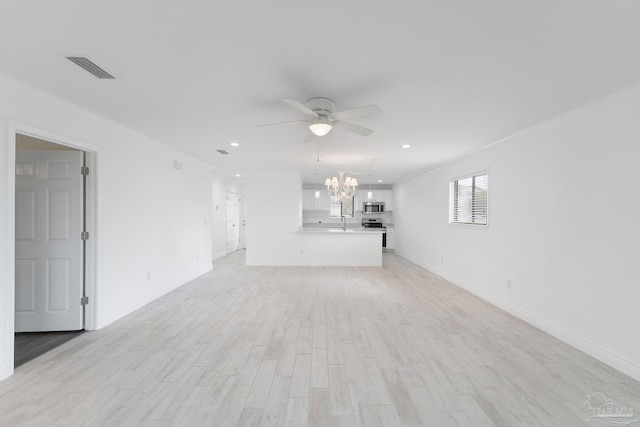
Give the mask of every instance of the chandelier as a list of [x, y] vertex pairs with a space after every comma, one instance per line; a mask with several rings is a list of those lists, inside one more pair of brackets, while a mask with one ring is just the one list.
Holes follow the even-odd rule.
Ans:
[[324, 185], [327, 187], [327, 192], [331, 198], [341, 203], [345, 201], [346, 199], [354, 196], [358, 185], [356, 178], [344, 177], [344, 171], [338, 172], [338, 177], [327, 178]]

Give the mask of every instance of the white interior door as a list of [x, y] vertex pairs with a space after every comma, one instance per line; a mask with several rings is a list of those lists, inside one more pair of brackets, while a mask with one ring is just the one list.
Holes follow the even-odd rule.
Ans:
[[227, 253], [230, 253], [240, 249], [240, 198], [239, 194], [231, 192], [227, 192], [226, 223], [226, 239]]
[[82, 151], [16, 151], [16, 254], [15, 277], [16, 282], [15, 303], [15, 332], [78, 330], [83, 329], [83, 314], [81, 299], [83, 293], [82, 274], [83, 246], [81, 236], [83, 225], [82, 174]]

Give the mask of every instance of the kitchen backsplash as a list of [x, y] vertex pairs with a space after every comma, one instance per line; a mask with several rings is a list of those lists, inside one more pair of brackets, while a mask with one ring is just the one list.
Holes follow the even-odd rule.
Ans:
[[[311, 224], [326, 223], [328, 224], [341, 223], [340, 218], [331, 218], [328, 211], [310, 210], [303, 210], [303, 224]], [[363, 216], [366, 218], [381, 218], [385, 224], [392, 222], [392, 212], [386, 212], [378, 214], [363, 214], [362, 211], [356, 211], [356, 215], [355, 218], [347, 218], [348, 224], [361, 224]]]

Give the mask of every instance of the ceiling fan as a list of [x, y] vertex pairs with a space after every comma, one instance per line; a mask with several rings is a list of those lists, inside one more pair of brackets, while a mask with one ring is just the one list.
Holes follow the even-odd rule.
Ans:
[[364, 136], [369, 136], [374, 132], [373, 130], [351, 123], [342, 120], [379, 113], [382, 110], [376, 105], [369, 105], [341, 111], [334, 111], [335, 107], [335, 102], [331, 99], [323, 97], [315, 97], [309, 99], [303, 104], [297, 100], [286, 98], [281, 100], [292, 107], [312, 117], [307, 120], [301, 120], [257, 125], [264, 126], [304, 123], [308, 124], [309, 131], [305, 140], [307, 141], [311, 140], [316, 136], [323, 136], [327, 134], [335, 127]]

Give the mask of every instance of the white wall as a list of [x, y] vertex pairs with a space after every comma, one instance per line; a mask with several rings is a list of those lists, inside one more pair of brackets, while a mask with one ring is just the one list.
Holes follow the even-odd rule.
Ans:
[[[210, 270], [212, 254], [211, 208], [212, 204], [211, 169], [199, 161], [126, 129], [121, 126], [47, 95], [4, 76], [0, 76], [0, 210], [0, 276], [2, 280], [0, 287], [0, 380], [13, 372], [13, 343], [14, 289], [13, 219], [14, 134], [15, 130], [57, 141], [95, 152], [96, 204], [96, 227], [93, 234], [97, 257], [95, 269], [96, 303], [92, 325], [99, 328], [127, 314], [176, 287]], [[182, 165], [181, 169], [174, 169], [175, 159]]]
[[[637, 265], [640, 254], [640, 200], [637, 189], [640, 178], [640, 91], [638, 86], [557, 118], [449, 165], [395, 185], [394, 217], [396, 225], [396, 252], [437, 273], [635, 378], [640, 380], [640, 340], [637, 335], [640, 322], [640, 270]], [[448, 184], [450, 179], [485, 169], [489, 169], [489, 227], [480, 229], [448, 224]], [[512, 289], [506, 288], [507, 280], [512, 280]]]
[[302, 181], [299, 172], [276, 171], [254, 172], [247, 176], [246, 192], [247, 200], [246, 224], [247, 234], [246, 265], [297, 265], [300, 252], [297, 242], [298, 232], [302, 222]]

